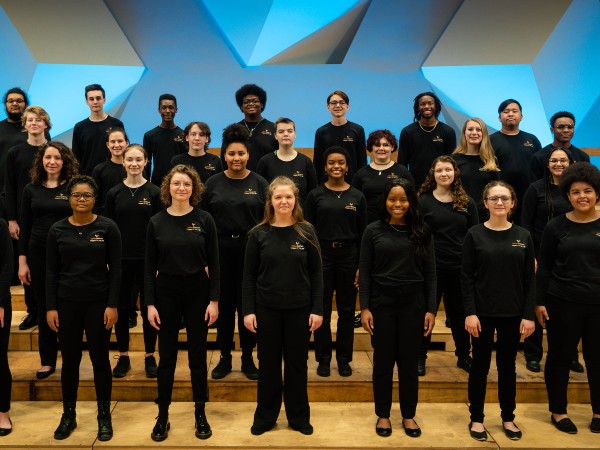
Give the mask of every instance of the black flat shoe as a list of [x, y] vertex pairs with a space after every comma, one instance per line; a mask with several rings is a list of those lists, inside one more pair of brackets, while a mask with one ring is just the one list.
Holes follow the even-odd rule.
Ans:
[[486, 441], [487, 439], [487, 433], [485, 430], [480, 432], [472, 430], [472, 421], [468, 426], [470, 434], [470, 436], [474, 439], [478, 441]]
[[[520, 430], [516, 431], [513, 431], [508, 429], [504, 427], [504, 422], [502, 425], [505, 434], [508, 439], [513, 440], [520, 440], [522, 437], [522, 433]], [[516, 423], [515, 426], [516, 428]]]
[[11, 425], [11, 428], [0, 428], [0, 437], [6, 436], [10, 434], [12, 431], [12, 422], [10, 418], [9, 417], [9, 421]]
[[47, 371], [39, 371], [36, 373], [36, 377], [38, 380], [42, 380], [47, 378], [54, 373], [55, 373], [55, 367], [51, 367], [51, 369]]
[[572, 434], [576, 434], [578, 431], [576, 425], [572, 422], [570, 418], [564, 418], [558, 421], [552, 416], [551, 417], [551, 421], [558, 430], [565, 433]]
[[168, 432], [170, 428], [170, 424], [168, 420], [168, 417], [164, 417], [158, 416], [156, 423], [151, 433], [151, 439], [158, 442], [166, 440], [168, 436]]
[[339, 363], [338, 364], [338, 372], [340, 376], [345, 377], [349, 377], [352, 375], [353, 371], [348, 362], [341, 362]]
[[571, 365], [570, 370], [577, 373], [584, 373], [585, 370], [583, 366], [579, 361], [575, 360], [576, 361], [572, 361]]
[[596, 417], [594, 417], [591, 422], [590, 427], [591, 432], [596, 433], [600, 433], [600, 418]]
[[527, 370], [532, 371], [530, 372], [538, 373], [541, 371], [541, 367], [539, 362], [535, 360], [531, 360], [526, 362], [526, 366]]
[[318, 376], [323, 377], [329, 377], [330, 375], [330, 364], [321, 362], [318, 365], [317, 370], [316, 372]]
[[21, 323], [18, 328], [22, 331], [27, 330], [34, 327], [38, 325], [37, 320], [32, 314], [27, 314]]
[[275, 426], [275, 422], [273, 424], [265, 426], [260, 426], [253, 424], [251, 428], [251, 434], [256, 436], [264, 434], [266, 432], [271, 430]]
[[387, 437], [391, 436], [392, 432], [392, 430], [391, 425], [389, 428], [385, 427], [378, 427], [379, 419], [378, 417], [376, 424], [376, 434], [382, 437]]
[[312, 435], [314, 430], [313, 429], [312, 425], [310, 423], [302, 425], [290, 424], [289, 424], [291, 429], [292, 429], [299, 432], [304, 435]]
[[472, 357], [470, 356], [466, 356], [457, 359], [457, 367], [460, 368], [466, 372], [469, 373], [471, 372], [472, 364]]
[[415, 438], [421, 436], [421, 431], [420, 427], [414, 428], [408, 428], [404, 425], [404, 421], [403, 419], [402, 424], [402, 425], [407, 436]]

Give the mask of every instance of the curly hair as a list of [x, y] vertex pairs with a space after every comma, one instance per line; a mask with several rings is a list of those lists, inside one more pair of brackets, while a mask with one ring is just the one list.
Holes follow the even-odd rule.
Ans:
[[419, 109], [419, 105], [421, 98], [425, 96], [429, 96], [433, 98], [435, 106], [436, 111], [435, 111], [434, 115], [437, 120], [442, 110], [442, 104], [438, 96], [435, 93], [427, 91], [429, 92], [424, 92], [419, 94], [414, 98], [413, 103], [413, 108], [414, 116], [413, 121], [416, 122], [421, 118], [421, 114]]
[[479, 149], [479, 155], [484, 164], [479, 170], [482, 171], [497, 172], [501, 170], [498, 167], [495, 155], [489, 136], [488, 128], [483, 120], [479, 118], [469, 118], [464, 124], [463, 126], [459, 143], [457, 147], [453, 152], [453, 154], [467, 154], [468, 148], [465, 134], [469, 122], [474, 122], [478, 124], [482, 132], [482, 140]]
[[592, 186], [598, 197], [600, 194], [600, 170], [592, 164], [587, 162], [578, 162], [572, 165], [571, 165], [565, 169], [561, 176], [559, 187], [565, 196], [567, 196], [573, 184], [577, 182], [583, 182]]
[[262, 88], [255, 84], [245, 84], [236, 91], [235, 96], [237, 105], [241, 110], [243, 100], [245, 96], [252, 95], [256, 95], [259, 99], [262, 106], [261, 112], [265, 110], [267, 99], [267, 95], [266, 91]]
[[92, 190], [95, 196], [97, 196], [98, 190], [98, 186], [94, 179], [91, 176], [78, 174], [78, 175], [73, 176], [67, 185], [67, 193], [69, 197], [72, 192], [74, 187], [81, 184], [87, 184]]
[[59, 151], [63, 164], [59, 178], [59, 182], [69, 182], [74, 176], [78, 174], [79, 164], [71, 149], [61, 142], [57, 141], [52, 141], [48, 143], [37, 152], [34, 159], [30, 173], [32, 185], [42, 185], [46, 182], [48, 175], [44, 167], [43, 159], [46, 152], [49, 148], [53, 148]]
[[487, 184], [484, 188], [482, 196], [484, 203], [487, 202], [488, 193], [492, 188], [497, 187], [503, 187], [509, 190], [511, 197], [513, 201], [513, 206], [510, 210], [508, 214], [508, 218], [510, 218], [512, 214], [515, 210], [517, 205], [517, 196], [516, 192], [512, 186], [504, 181], [500, 180], [493, 180]]
[[449, 163], [452, 165], [454, 172], [454, 179], [450, 186], [450, 190], [452, 198], [452, 206], [454, 211], [465, 209], [468, 207], [469, 199], [467, 194], [462, 185], [462, 182], [460, 176], [460, 170], [455, 160], [451, 156], [443, 155], [436, 158], [433, 162], [425, 179], [418, 193], [418, 197], [425, 193], [433, 192], [437, 186], [435, 179], [435, 168], [438, 163]]
[[201, 195], [204, 191], [204, 187], [196, 170], [190, 166], [182, 164], [175, 165], [164, 178], [160, 188], [160, 197], [163, 204], [167, 207], [171, 206], [172, 202], [172, 198], [170, 192], [170, 184], [174, 175], [180, 173], [188, 176], [192, 182], [192, 193], [189, 202], [191, 206], [196, 206], [200, 201]]
[[387, 140], [392, 147], [392, 153], [398, 150], [398, 142], [396, 138], [390, 130], [383, 129], [373, 131], [369, 135], [366, 144], [366, 148], [367, 152], [372, 152], [374, 146], [380, 143], [380, 141], [382, 138]]
[[221, 150], [222, 154], [225, 152], [228, 146], [234, 143], [239, 143], [243, 145], [248, 149], [249, 147], [249, 141], [250, 135], [247, 129], [242, 125], [238, 123], [233, 123], [224, 128], [222, 136], [222, 143]]

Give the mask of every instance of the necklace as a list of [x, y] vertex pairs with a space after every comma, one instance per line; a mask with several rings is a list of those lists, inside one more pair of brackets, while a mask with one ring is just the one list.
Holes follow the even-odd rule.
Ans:
[[[395, 226], [389, 222], [387, 222], [394, 231], [401, 233], [405, 233], [407, 231], [405, 230], [401, 230], [399, 229]], [[401, 224], [400, 226], [402, 226]]]
[[[378, 175], [381, 176], [382, 172], [393, 166], [393, 161], [391, 165], [390, 163], [391, 161], [387, 163], [383, 164], [377, 163], [373, 161], [373, 162], [370, 163], [371, 167], [375, 170], [378, 171]], [[382, 169], [378, 169], [375, 167], [373, 166], [383, 166], [383, 168]], [[388, 165], [389, 163], [389, 167]]]
[[128, 186], [126, 186], [130, 192], [132, 197], [136, 196], [135, 195], [135, 194], [141, 186], [139, 186], [133, 190]]
[[81, 236], [83, 233], [85, 229], [89, 224], [87, 224], [82, 227], [81, 228], [75, 225], [74, 225], [77, 231], [79, 236]]
[[252, 129], [250, 128], [245, 120], [245, 118], [243, 121], [245, 126], [249, 132], [251, 138], [253, 134], [253, 132], [264, 119], [265, 118], [261, 118], [259, 121]]
[[436, 121], [436, 122], [432, 127], [430, 130], [426, 130], [420, 122], [418, 122], [420, 127], [424, 132], [429, 133], [433, 132], [437, 126], [437, 125], [439, 122], [440, 121]]

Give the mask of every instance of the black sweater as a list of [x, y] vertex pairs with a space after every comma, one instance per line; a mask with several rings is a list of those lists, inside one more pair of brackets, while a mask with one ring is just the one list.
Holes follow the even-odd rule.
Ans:
[[0, 120], [0, 191], [4, 193], [6, 159], [8, 154], [8, 150], [14, 146], [26, 142], [28, 135], [23, 129], [20, 121], [16, 122], [9, 122], [8, 119]]
[[22, 192], [24, 188], [31, 180], [30, 172], [33, 164], [34, 158], [41, 147], [29, 145], [26, 141], [10, 149], [6, 158], [5, 177], [6, 213], [6, 220], [18, 220], [21, 209]]
[[301, 225], [304, 233], [311, 238], [312, 243], [297, 233], [293, 226], [275, 227], [265, 224], [250, 231], [246, 248], [242, 289], [242, 310], [244, 316], [255, 313], [257, 304], [278, 309], [292, 309], [310, 306], [312, 314], [323, 315], [323, 283], [321, 258], [316, 235], [313, 228], [309, 224]]
[[478, 224], [469, 230], [464, 239], [462, 259], [461, 285], [466, 315], [474, 315], [494, 317], [521, 317], [528, 320], [534, 320], [535, 291], [534, 254], [532, 238], [527, 230], [514, 224], [507, 230], [499, 231], [491, 230], [483, 224]]
[[201, 180], [204, 185], [210, 177], [218, 173], [223, 171], [221, 160], [218, 156], [208, 153], [201, 156], [193, 156], [188, 153], [183, 153], [174, 156], [171, 160], [171, 167], [181, 164], [187, 165], [193, 167], [197, 172]]
[[79, 169], [79, 174], [91, 175], [94, 167], [107, 159], [110, 154], [106, 145], [106, 136], [109, 129], [117, 127], [124, 128], [123, 124], [119, 119], [109, 116], [101, 122], [94, 122], [87, 118], [77, 123], [73, 129], [72, 149], [80, 164]]
[[324, 153], [330, 146], [340, 146], [346, 149], [351, 157], [348, 163], [350, 175], [351, 177], [361, 168], [367, 164], [366, 157], [366, 142], [364, 128], [356, 123], [348, 121], [345, 125], [336, 126], [329, 122], [317, 129], [315, 133], [313, 161], [316, 174], [323, 174], [324, 166], [322, 159]]
[[480, 222], [482, 223], [489, 218], [489, 214], [483, 203], [483, 191], [486, 185], [490, 182], [499, 179], [500, 172], [494, 171], [484, 171], [480, 170], [485, 164], [478, 155], [455, 154], [450, 155], [456, 161], [460, 172], [460, 176], [462, 184], [466, 192], [475, 202], [477, 206]]
[[316, 187], [317, 181], [315, 171], [311, 160], [305, 155], [298, 153], [294, 159], [290, 161], [283, 161], [277, 157], [276, 152], [273, 152], [264, 156], [259, 162], [255, 171], [260, 175], [266, 179], [269, 183], [278, 176], [285, 176], [293, 180], [299, 189], [302, 205], [304, 205], [307, 196], [310, 191]]
[[157, 126], [144, 134], [143, 141], [143, 146], [147, 153], [150, 164], [145, 168], [148, 174], [151, 166], [152, 169], [151, 182], [158, 186], [160, 186], [164, 177], [171, 168], [171, 161], [174, 156], [182, 153], [186, 153], [187, 149], [183, 130], [179, 127], [168, 129]]
[[117, 226], [112, 220], [98, 215], [95, 221], [83, 227], [75, 227], [66, 218], [57, 222], [50, 228], [47, 241], [46, 266], [46, 310], [56, 310], [59, 300], [79, 302], [106, 301], [108, 307], [117, 307], [121, 280], [121, 236]]
[[144, 292], [147, 305], [154, 305], [156, 300], [155, 285], [157, 274], [169, 275], [183, 277], [196, 277], [208, 267], [210, 295], [210, 301], [218, 301], [220, 277], [217, 233], [214, 221], [208, 213], [198, 208], [194, 208], [191, 212], [182, 216], [174, 216], [163, 210], [152, 217], [148, 225], [146, 243]]
[[383, 301], [393, 299], [398, 302], [403, 302], [403, 293], [423, 292], [426, 312], [437, 313], [437, 307], [435, 298], [436, 288], [436, 273], [433, 240], [428, 245], [426, 259], [418, 257], [414, 244], [410, 241], [408, 227], [399, 225], [395, 226], [390, 224], [386, 221], [379, 220], [368, 225], [363, 234], [360, 253], [359, 270], [359, 292], [361, 309], [373, 308]]
[[13, 246], [7, 223], [4, 219], [0, 219], [0, 308], [7, 308], [11, 303], [10, 287], [13, 271]]
[[92, 176], [96, 182], [98, 186], [97, 198], [96, 202], [95, 209], [102, 214], [104, 213], [104, 209], [107, 192], [113, 187], [122, 182], [127, 175], [125, 170], [122, 164], [112, 162], [110, 159], [102, 163], [95, 166], [92, 172]]
[[545, 305], [548, 294], [570, 303], [600, 305], [600, 219], [587, 223], [577, 223], [570, 220], [564, 214], [550, 221], [544, 230], [538, 259], [537, 284], [537, 305]]

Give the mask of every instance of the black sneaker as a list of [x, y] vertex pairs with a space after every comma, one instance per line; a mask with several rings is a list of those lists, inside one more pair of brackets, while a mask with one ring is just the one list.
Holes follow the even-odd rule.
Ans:
[[19, 330], [27, 330], [37, 325], [37, 321], [35, 318], [32, 314], [29, 314], [25, 316], [23, 320], [19, 326]]
[[247, 378], [254, 381], [258, 380], [259, 375], [259, 371], [254, 362], [251, 354], [249, 357], [242, 356], [242, 362], [241, 369]]
[[119, 356], [117, 364], [113, 370], [112, 374], [114, 378], [121, 378], [125, 377], [128, 372], [131, 368], [129, 356]]
[[571, 364], [570, 370], [577, 373], [583, 373], [585, 369], [584, 368], [582, 364], [577, 360], [573, 360]]
[[458, 367], [464, 370], [465, 372], [469, 373], [471, 372], [472, 364], [472, 357], [470, 356], [466, 356], [457, 359], [457, 367]]
[[321, 377], [329, 377], [330, 375], [330, 363], [320, 362], [319, 363], [317, 369], [317, 375]]
[[148, 356], [146, 357], [145, 358], [145, 369], [146, 377], [149, 378], [156, 378], [157, 376], [157, 364], [154, 356]]
[[195, 436], [200, 439], [209, 439], [212, 435], [212, 431], [210, 426], [206, 418], [205, 414], [197, 414], [196, 417], [196, 421], [195, 428], [196, 426]]
[[212, 371], [210, 376], [214, 379], [221, 379], [227, 376], [231, 372], [232, 368], [232, 359], [231, 355], [221, 355], [220, 360], [216, 367]]
[[340, 376], [345, 377], [349, 377], [351, 376], [353, 372], [351, 367], [348, 362], [339, 362], [338, 365], [338, 371]]

